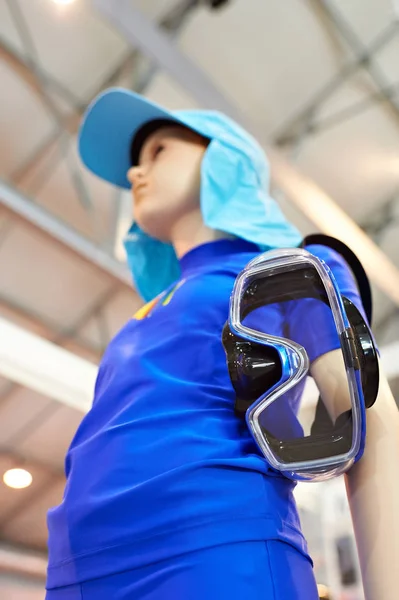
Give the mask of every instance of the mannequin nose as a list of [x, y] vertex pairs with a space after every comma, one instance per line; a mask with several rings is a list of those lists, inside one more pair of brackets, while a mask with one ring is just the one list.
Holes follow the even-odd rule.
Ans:
[[127, 174], [127, 178], [129, 181], [133, 186], [138, 184], [138, 182], [142, 180], [144, 176], [143, 170], [140, 166], [137, 166], [130, 168]]

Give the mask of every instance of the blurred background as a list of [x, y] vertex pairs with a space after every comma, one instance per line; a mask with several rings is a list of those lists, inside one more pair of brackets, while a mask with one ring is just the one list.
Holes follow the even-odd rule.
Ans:
[[[46, 511], [61, 500], [64, 485], [63, 460], [70, 441], [90, 402], [96, 367], [109, 340], [142, 304], [131, 285], [120, 241], [131, 223], [131, 198], [83, 170], [76, 153], [76, 135], [83, 110], [97, 93], [110, 86], [128, 87], [169, 108], [216, 108], [228, 113], [248, 127], [264, 146], [270, 158], [274, 196], [304, 234], [321, 231], [340, 237], [353, 247], [365, 264], [373, 286], [375, 333], [395, 397], [399, 398], [399, 5], [385, 0], [0, 0], [0, 596], [2, 600], [42, 600], [46, 566]], [[320, 586], [320, 597], [336, 600], [363, 599], [348, 507], [342, 480], [298, 487], [297, 498]]]

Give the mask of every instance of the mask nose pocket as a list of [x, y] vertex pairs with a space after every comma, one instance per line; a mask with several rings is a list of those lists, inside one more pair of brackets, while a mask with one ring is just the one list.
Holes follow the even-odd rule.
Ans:
[[252, 342], [251, 343], [244, 341], [233, 333], [230, 328], [227, 321], [223, 329], [222, 340], [226, 354], [229, 373], [232, 384], [236, 394], [235, 413], [244, 419], [246, 411], [252, 403], [258, 399], [266, 390], [270, 389], [279, 382], [282, 376], [282, 368], [277, 349]]

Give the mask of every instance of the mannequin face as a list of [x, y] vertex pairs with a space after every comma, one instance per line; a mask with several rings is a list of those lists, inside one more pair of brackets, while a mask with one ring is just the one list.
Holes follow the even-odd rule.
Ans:
[[180, 126], [167, 126], [156, 131], [146, 139], [139, 156], [139, 165], [130, 169], [127, 175], [132, 185], [133, 201], [133, 216], [138, 225], [148, 234], [162, 241], [171, 241], [171, 232], [176, 223], [183, 220], [191, 213], [200, 213], [199, 208], [201, 172], [201, 164], [208, 142], [201, 136], [190, 130]]

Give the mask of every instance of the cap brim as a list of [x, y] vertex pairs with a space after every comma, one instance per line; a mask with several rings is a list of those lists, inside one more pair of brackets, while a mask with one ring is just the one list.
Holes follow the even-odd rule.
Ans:
[[101, 178], [119, 187], [130, 188], [131, 186], [126, 176], [130, 166], [130, 150], [132, 140], [137, 132], [148, 122], [159, 119], [173, 121], [180, 124], [181, 122], [169, 112], [139, 95], [131, 91], [120, 88], [112, 88], [99, 95], [88, 108], [85, 114], [79, 131], [78, 146], [81, 158], [86, 167]]

